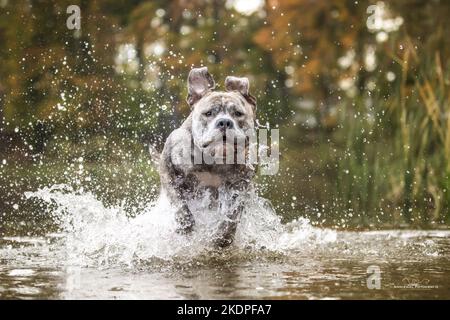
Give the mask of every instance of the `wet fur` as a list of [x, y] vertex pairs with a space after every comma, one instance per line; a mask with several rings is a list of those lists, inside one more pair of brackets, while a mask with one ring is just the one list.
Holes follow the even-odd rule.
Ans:
[[[223, 247], [232, 243], [238, 222], [245, 205], [247, 194], [253, 187], [251, 182], [256, 170], [252, 167], [245, 164], [194, 164], [194, 152], [214, 152], [204, 146], [208, 141], [222, 139], [214, 126], [214, 122], [220, 115], [232, 118], [235, 129], [226, 131], [236, 137], [243, 137], [254, 130], [256, 101], [248, 92], [248, 80], [244, 78], [227, 78], [226, 84], [227, 92], [213, 92], [214, 83], [206, 68], [199, 68], [191, 71], [188, 81], [189, 96], [188, 101], [192, 108], [191, 113], [181, 126], [170, 134], [166, 141], [160, 160], [159, 166], [162, 189], [176, 209], [176, 219], [178, 226], [178, 232], [185, 233], [191, 232], [195, 226], [194, 217], [188, 204], [208, 192], [211, 196], [210, 206], [220, 210], [223, 219], [215, 233], [214, 241], [217, 246]], [[216, 117], [210, 119], [205, 116], [205, 111], [215, 108]], [[232, 117], [235, 108], [243, 111], [244, 116], [238, 117]], [[191, 155], [191, 164], [182, 161], [185, 154]]]

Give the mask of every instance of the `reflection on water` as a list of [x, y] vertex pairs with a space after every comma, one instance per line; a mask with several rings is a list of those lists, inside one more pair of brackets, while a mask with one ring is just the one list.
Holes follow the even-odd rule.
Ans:
[[[196, 230], [188, 236], [178, 235], [175, 230], [173, 211], [164, 197], [153, 203], [136, 218], [127, 218], [120, 207], [107, 208], [90, 193], [76, 192], [64, 186], [56, 186], [26, 194], [30, 201], [37, 198], [52, 205], [52, 210], [37, 212], [48, 215], [58, 226], [60, 231], [39, 236], [0, 236], [0, 298], [104, 299], [150, 299], [273, 298], [277, 299], [408, 298], [450, 298], [450, 230], [423, 231], [383, 231], [361, 232], [337, 231], [313, 227], [307, 220], [296, 220], [283, 225], [268, 201], [254, 195], [249, 198], [232, 247], [225, 250], [215, 250], [212, 246], [213, 231], [220, 220], [216, 212], [211, 211], [202, 199], [191, 205], [196, 219]], [[374, 276], [381, 289], [369, 289], [367, 284], [373, 285]], [[372, 270], [380, 270], [375, 275]]]
[[[296, 299], [328, 298], [332, 299], [353, 298], [450, 298], [450, 231], [385, 231], [381, 232], [338, 232], [336, 241], [328, 245], [308, 246], [302, 249], [281, 253], [272, 252], [262, 249], [258, 251], [232, 248], [223, 252], [210, 252], [189, 261], [175, 259], [171, 262], [157, 261], [138, 262], [128, 267], [115, 265], [110, 267], [76, 266], [67, 265], [63, 255], [64, 240], [56, 235], [38, 238], [5, 238], [0, 241], [0, 298], [22, 298], [85, 299], [101, 298], [112, 299], [150, 299], [257, 298]], [[378, 265], [381, 271], [381, 290], [367, 289], [368, 265]]]

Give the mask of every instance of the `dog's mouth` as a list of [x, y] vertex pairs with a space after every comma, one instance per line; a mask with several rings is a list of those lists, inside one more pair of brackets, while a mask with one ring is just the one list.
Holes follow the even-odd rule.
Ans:
[[[248, 140], [246, 137], [245, 142], [241, 139], [235, 137], [234, 136], [232, 140], [230, 136], [223, 135], [218, 135], [206, 142], [201, 144], [203, 151], [201, 151], [216, 159], [226, 159], [228, 161], [229, 157], [233, 157], [231, 161], [235, 164], [241, 161], [247, 157], [248, 147]], [[227, 164], [231, 164], [231, 163], [227, 162]]]
[[[210, 146], [213, 142], [217, 142], [217, 144], [220, 140], [220, 138], [214, 138], [216, 139], [211, 139], [211, 140], [206, 142], [202, 144], [202, 148], [206, 148]], [[224, 133], [222, 136], [222, 144], [225, 145], [227, 144], [227, 137]]]

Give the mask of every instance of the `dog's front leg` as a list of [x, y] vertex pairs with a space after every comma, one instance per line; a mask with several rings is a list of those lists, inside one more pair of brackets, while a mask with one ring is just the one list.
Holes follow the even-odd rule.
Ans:
[[187, 185], [183, 176], [177, 175], [171, 170], [169, 170], [170, 178], [166, 180], [162, 180], [163, 187], [169, 200], [171, 204], [175, 209], [175, 218], [177, 225], [177, 232], [184, 234], [191, 232], [194, 226], [195, 222], [193, 215], [190, 210], [187, 204], [188, 197], [190, 193], [190, 190]]
[[182, 186], [178, 186], [174, 188], [177, 193], [176, 197], [177, 199], [172, 203], [177, 203], [177, 209], [175, 213], [175, 219], [177, 223], [178, 227], [176, 232], [184, 234], [191, 232], [195, 224], [195, 221], [192, 213], [188, 207], [186, 200], [185, 191]]
[[219, 210], [224, 219], [219, 225], [219, 227], [215, 236], [214, 243], [216, 246], [221, 248], [229, 246], [233, 242], [237, 227], [238, 222], [244, 209], [244, 202], [248, 195], [248, 183], [239, 183], [239, 184], [225, 190], [225, 199], [220, 200]]
[[240, 218], [242, 211], [244, 207], [242, 203], [236, 201], [236, 205], [234, 209], [230, 211], [225, 213], [225, 220], [220, 223], [218, 231], [215, 238], [214, 242], [216, 246], [221, 248], [229, 246], [233, 242], [237, 226], [238, 221]]
[[[172, 205], [176, 210], [175, 215], [175, 219], [178, 225], [177, 232], [182, 233], [189, 233], [193, 228], [195, 223], [193, 215], [189, 209], [187, 203], [188, 198], [192, 191], [190, 187], [192, 184], [187, 180], [188, 173], [192, 166], [190, 162], [190, 137], [188, 132], [178, 129], [171, 134], [167, 140], [160, 161], [160, 173], [161, 183]], [[188, 155], [185, 160], [181, 155]]]

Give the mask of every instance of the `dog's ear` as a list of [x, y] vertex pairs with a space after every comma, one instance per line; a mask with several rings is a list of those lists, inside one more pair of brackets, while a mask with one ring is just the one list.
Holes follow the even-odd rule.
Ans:
[[207, 67], [203, 67], [199, 68], [195, 68], [190, 71], [188, 78], [188, 91], [187, 102], [191, 107], [206, 94], [206, 93], [215, 88], [215, 83], [212, 75], [208, 72]]
[[256, 108], [256, 98], [252, 95], [249, 92], [249, 82], [248, 78], [244, 77], [240, 77], [228, 76], [225, 80], [225, 87], [227, 91], [237, 91], [243, 95], [243, 96], [247, 101], [249, 103], [255, 108]]

